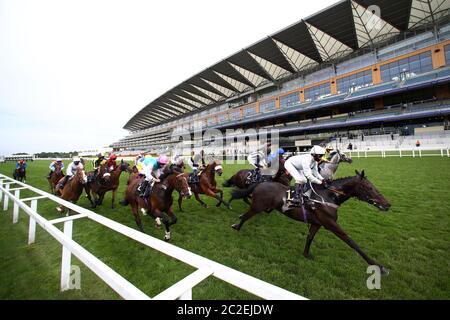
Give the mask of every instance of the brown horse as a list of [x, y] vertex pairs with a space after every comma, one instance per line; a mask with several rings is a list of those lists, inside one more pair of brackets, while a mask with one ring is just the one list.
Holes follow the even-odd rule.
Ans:
[[357, 176], [335, 180], [327, 190], [321, 186], [314, 187], [312, 199], [315, 203], [314, 205], [315, 209], [295, 208], [285, 208], [286, 196], [289, 187], [280, 184], [268, 182], [260, 184], [256, 187], [254, 191], [250, 210], [241, 216], [240, 223], [232, 226], [235, 229], [239, 231], [244, 223], [255, 215], [265, 211], [270, 212], [276, 209], [292, 219], [310, 224], [309, 233], [306, 243], [303, 255], [307, 258], [311, 258], [310, 253], [310, 246], [317, 232], [322, 227], [332, 232], [357, 252], [370, 265], [378, 265], [384, 274], [388, 273], [387, 269], [367, 256], [351, 238], [346, 233], [337, 222], [338, 216], [337, 211], [340, 206], [351, 198], [355, 198], [373, 205], [382, 211], [388, 211], [391, 205], [366, 177], [364, 171], [360, 173], [356, 171]]
[[[239, 189], [233, 191], [231, 198], [229, 201], [230, 205], [233, 200], [239, 199], [243, 199], [246, 203], [250, 205], [249, 199], [253, 190], [258, 184], [248, 185], [248, 176], [252, 173], [253, 169], [244, 169], [239, 171], [229, 179], [224, 182], [223, 185], [225, 187], [230, 187], [234, 186]], [[273, 178], [269, 177], [264, 177], [265, 181], [277, 182], [282, 184], [286, 186], [290, 185], [292, 178], [289, 174], [285, 169], [284, 164], [285, 160], [280, 158], [279, 163], [278, 170], [276, 174]]]
[[[56, 194], [61, 196], [62, 199], [75, 203], [77, 202], [84, 188], [84, 186], [87, 182], [87, 177], [83, 169], [78, 169], [76, 173], [64, 186], [63, 190], [57, 189]], [[61, 205], [56, 208], [58, 212], [63, 213], [66, 209]], [[64, 178], [62, 178], [60, 182], [61, 183]]]
[[[107, 192], [112, 191], [112, 209], [116, 208], [115, 207], [115, 201], [117, 192], [120, 182], [120, 177], [122, 172], [126, 171], [130, 173], [132, 172], [130, 165], [122, 160], [119, 166], [116, 166], [110, 173], [106, 173], [106, 165], [102, 165], [99, 169], [99, 173], [97, 178], [87, 183], [85, 186], [86, 195], [92, 206], [94, 208], [98, 205], [102, 204], [104, 197]], [[105, 174], [110, 174], [109, 175], [106, 180], [101, 184], [102, 178]], [[91, 192], [93, 197], [94, 201], [92, 201]]]
[[[192, 194], [187, 181], [186, 177], [182, 174], [175, 172], [168, 176], [165, 180], [153, 186], [152, 192], [149, 198], [145, 199], [138, 196], [137, 189], [143, 178], [138, 176], [135, 178], [130, 180], [125, 195], [125, 200], [121, 202], [122, 205], [126, 205], [130, 204], [137, 226], [143, 233], [144, 231], [139, 214], [139, 209], [149, 210], [156, 221], [156, 225], [158, 228], [161, 224], [161, 220], [165, 224], [166, 231], [164, 239], [169, 242], [171, 235], [169, 227], [177, 222], [177, 218], [173, 212], [173, 199], [172, 194], [174, 190], [178, 191], [181, 196], [189, 198]], [[169, 216], [167, 217], [164, 213], [165, 213]]]
[[[219, 207], [223, 202], [229, 209], [230, 205], [223, 198], [223, 191], [217, 188], [217, 184], [215, 180], [215, 176], [216, 172], [220, 177], [223, 173], [223, 169], [221, 165], [218, 161], [213, 161], [212, 163], [208, 164], [204, 170], [200, 174], [199, 183], [189, 183], [190, 188], [194, 194], [195, 198], [204, 208], [208, 208], [208, 205], [201, 200], [198, 194], [204, 194], [219, 201], [216, 206]], [[178, 201], [180, 211], [182, 211], [182, 202], [183, 198], [180, 194]], [[190, 173], [184, 173], [183, 176], [188, 180]]]
[[56, 191], [56, 186], [60, 180], [64, 177], [63, 169], [62, 168], [62, 164], [58, 163], [55, 163], [55, 170], [52, 172], [50, 177], [47, 177], [51, 190], [51, 191], [54, 195]]

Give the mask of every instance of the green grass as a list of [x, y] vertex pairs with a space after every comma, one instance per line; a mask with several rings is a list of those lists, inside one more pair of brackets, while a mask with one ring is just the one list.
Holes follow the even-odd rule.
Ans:
[[[390, 201], [393, 208], [387, 213], [383, 213], [365, 203], [352, 200], [341, 207], [339, 221], [342, 226], [367, 254], [390, 269], [390, 275], [382, 278], [381, 290], [368, 290], [366, 286], [366, 264], [353, 250], [332, 234], [325, 230], [319, 232], [311, 248], [314, 260], [303, 259], [302, 253], [307, 233], [307, 226], [289, 219], [278, 213], [262, 214], [249, 221], [239, 233], [229, 228], [248, 207], [243, 203], [235, 202], [232, 211], [215, 207], [215, 200], [203, 198], [211, 207], [205, 210], [193, 199], [184, 202], [185, 213], [179, 213], [177, 208], [178, 223], [172, 227], [172, 244], [186, 249], [311, 299], [450, 299], [450, 195], [450, 158], [431, 158], [379, 158], [355, 159], [353, 165], [341, 165], [338, 176], [354, 175], [354, 169], [365, 169], [369, 178]], [[47, 233], [38, 227], [36, 244], [27, 246], [28, 219], [22, 211], [18, 224], [12, 224], [12, 211], [0, 212], [0, 299], [118, 299], [118, 295], [74, 258], [73, 263], [82, 269], [81, 289], [60, 293], [59, 287], [61, 248]], [[81, 219], [74, 222], [74, 240], [79, 243], [150, 296], [154, 296], [192, 272], [193, 268], [137, 243], [89, 220]], [[251, 299], [255, 297], [214, 278], [210, 278], [194, 288], [193, 299]], [[115, 210], [110, 209], [110, 192], [106, 197], [103, 206], [93, 211], [133, 228], [136, 226], [129, 207], [120, 207]], [[34, 161], [28, 168], [28, 183], [48, 192], [46, 178], [48, 162]], [[39, 213], [49, 219], [59, 217], [52, 202], [41, 199], [38, 209]], [[153, 227], [153, 220], [142, 216], [145, 232], [162, 240], [164, 232]], [[224, 165], [225, 176], [218, 179], [220, 184], [244, 165]], [[11, 176], [13, 164], [0, 164], [0, 172]], [[119, 197], [123, 195], [126, 178], [123, 174]], [[83, 196], [78, 204], [89, 209], [88, 202]], [[32, 194], [25, 192], [22, 197]], [[229, 188], [225, 194], [229, 198]]]

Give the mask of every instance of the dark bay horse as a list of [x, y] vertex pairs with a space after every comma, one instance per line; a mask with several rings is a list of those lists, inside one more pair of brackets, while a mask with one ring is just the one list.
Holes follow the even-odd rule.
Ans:
[[112, 191], [112, 208], [115, 209], [115, 201], [117, 192], [120, 182], [120, 177], [122, 172], [126, 171], [132, 174], [132, 168], [131, 170], [130, 165], [122, 160], [119, 166], [116, 166], [113, 170], [108, 173], [109, 175], [107, 179], [102, 182], [103, 177], [106, 173], [106, 165], [102, 165], [99, 169], [99, 174], [98, 172], [97, 178], [87, 183], [85, 186], [86, 195], [92, 206], [94, 208], [98, 205], [102, 204], [104, 197], [107, 192]]
[[245, 222], [257, 214], [274, 210], [278, 210], [285, 215], [295, 220], [310, 224], [309, 232], [303, 254], [306, 258], [310, 258], [310, 247], [317, 232], [323, 227], [333, 233], [347, 244], [353, 249], [370, 265], [375, 265], [379, 266], [382, 272], [387, 274], [388, 270], [383, 266], [367, 256], [351, 238], [346, 233], [337, 222], [338, 216], [337, 212], [339, 207], [351, 198], [355, 198], [368, 203], [383, 211], [388, 211], [391, 205], [366, 177], [364, 171], [360, 173], [356, 171], [357, 176], [335, 180], [332, 184], [330, 188], [326, 189], [321, 186], [313, 186], [317, 194], [310, 198], [316, 202], [314, 211], [301, 208], [291, 208], [285, 210], [286, 195], [289, 188], [281, 184], [268, 182], [260, 184], [256, 187], [253, 193], [251, 208], [241, 218], [240, 223], [232, 226], [235, 229], [239, 231]]
[[138, 196], [137, 189], [143, 178], [138, 176], [130, 180], [125, 195], [125, 200], [121, 202], [122, 205], [126, 205], [130, 204], [137, 226], [143, 233], [144, 231], [139, 214], [139, 209], [147, 209], [152, 215], [156, 222], [157, 227], [164, 223], [166, 230], [164, 240], [169, 241], [171, 237], [170, 226], [177, 222], [177, 218], [173, 212], [173, 198], [172, 194], [174, 190], [178, 191], [181, 196], [188, 198], [192, 195], [187, 179], [184, 175], [176, 172], [173, 172], [163, 181], [154, 185], [150, 196], [148, 199], [144, 199]]
[[[83, 169], [78, 169], [76, 173], [64, 186], [63, 190], [57, 189], [56, 191], [56, 195], [60, 195], [63, 200], [69, 201], [73, 203], [76, 203], [81, 195], [85, 185], [87, 182], [87, 177]], [[66, 209], [61, 205], [56, 208], [58, 212], [63, 213]]]
[[20, 165], [19, 168], [16, 168], [13, 173], [13, 177], [14, 179], [24, 183], [26, 182], [26, 170], [24, 165]]
[[62, 168], [62, 164], [58, 163], [55, 163], [55, 169], [52, 173], [50, 177], [47, 177], [51, 190], [51, 191], [54, 195], [56, 191], [56, 186], [60, 180], [64, 177], [63, 169]]
[[[217, 184], [215, 178], [215, 174], [218, 174], [220, 177], [223, 173], [223, 169], [221, 165], [218, 161], [214, 161], [209, 164], [206, 167], [200, 174], [199, 181], [198, 183], [189, 183], [190, 188], [194, 194], [195, 198], [204, 208], [208, 208], [208, 205], [200, 199], [199, 195], [204, 194], [210, 197], [218, 200], [217, 207], [219, 207], [223, 202], [227, 207], [231, 207], [223, 198], [223, 191], [217, 188]], [[182, 202], [183, 198], [180, 194], [178, 201], [180, 211], [182, 211]], [[189, 179], [190, 173], [184, 173], [184, 178]]]
[[[257, 185], [258, 184], [248, 185], [247, 182], [247, 178], [251, 173], [254, 169], [244, 169], [239, 171], [229, 179], [224, 182], [223, 187], [230, 187], [234, 186], [238, 188], [237, 190], [233, 191], [229, 204], [234, 200], [239, 199], [243, 199], [246, 203], [250, 205], [249, 198], [252, 192]], [[284, 159], [283, 162], [280, 158], [277, 174], [273, 177], [265, 177], [266, 181], [277, 182], [287, 186], [289, 186], [291, 182], [292, 178], [289, 174], [285, 169], [284, 164]]]

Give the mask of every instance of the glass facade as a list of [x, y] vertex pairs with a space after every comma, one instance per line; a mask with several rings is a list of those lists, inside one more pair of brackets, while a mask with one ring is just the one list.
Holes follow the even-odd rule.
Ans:
[[233, 120], [237, 120], [241, 119], [241, 114], [240, 110], [237, 110], [230, 112], [230, 119]]
[[421, 54], [406, 58], [381, 66], [381, 77], [383, 82], [396, 81], [405, 80], [416, 75], [428, 72], [433, 70], [432, 62], [432, 58], [431, 51], [428, 51]]
[[251, 105], [253, 106], [246, 107], [244, 110], [244, 116], [246, 117], [255, 115], [257, 110], [256, 109], [256, 105]]
[[304, 90], [305, 96], [305, 101], [313, 101], [318, 99], [324, 96], [332, 94], [331, 93], [331, 87], [329, 82], [328, 82], [321, 85], [318, 85]]
[[289, 107], [293, 105], [298, 104], [300, 101], [300, 97], [299, 92], [294, 92], [294, 93], [284, 96], [280, 98], [280, 106], [281, 108], [285, 107]]
[[276, 105], [275, 100], [269, 100], [260, 103], [260, 112], [263, 113], [274, 111], [276, 109]]
[[372, 74], [372, 70], [366, 70], [337, 80], [337, 88], [338, 94], [349, 92], [364, 87], [368, 86], [373, 85]]
[[214, 117], [209, 118], [207, 120], [207, 124], [208, 126], [212, 126], [216, 124], [216, 118]]
[[220, 123], [224, 123], [228, 121], [228, 114], [222, 114], [218, 116], [218, 122]]

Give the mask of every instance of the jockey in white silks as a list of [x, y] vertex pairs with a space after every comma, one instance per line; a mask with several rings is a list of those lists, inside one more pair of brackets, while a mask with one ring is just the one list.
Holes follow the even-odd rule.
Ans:
[[250, 184], [259, 182], [262, 178], [262, 175], [273, 175], [277, 172], [272, 172], [274, 168], [269, 169], [270, 165], [268, 158], [270, 154], [270, 144], [264, 144], [263, 146], [256, 150], [250, 153], [247, 159], [250, 164], [255, 167], [254, 173], [251, 173], [248, 178]]
[[319, 146], [314, 146], [309, 154], [294, 156], [285, 161], [285, 168], [295, 180], [295, 191], [293, 199], [291, 201], [293, 205], [299, 205], [303, 203], [303, 195], [305, 190], [304, 186], [309, 182], [321, 185], [328, 186], [328, 181], [321, 176], [318, 170], [318, 164], [325, 153], [325, 149]]

